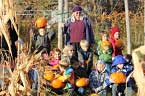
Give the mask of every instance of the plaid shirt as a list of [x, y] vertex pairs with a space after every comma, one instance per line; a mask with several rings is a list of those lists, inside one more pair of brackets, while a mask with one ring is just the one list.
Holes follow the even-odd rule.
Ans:
[[90, 73], [89, 77], [90, 87], [93, 88], [97, 88], [102, 87], [102, 89], [103, 89], [111, 84], [109, 80], [109, 74], [107, 70], [105, 69], [100, 73], [99, 74], [98, 70], [94, 70]]

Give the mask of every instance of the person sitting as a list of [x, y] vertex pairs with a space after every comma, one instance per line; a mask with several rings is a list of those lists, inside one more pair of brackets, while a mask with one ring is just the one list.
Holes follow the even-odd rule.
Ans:
[[81, 40], [80, 45], [81, 47], [78, 52], [78, 58], [82, 65], [82, 67], [84, 67], [88, 75], [90, 74], [92, 66], [93, 66], [93, 53], [89, 46], [89, 44], [87, 40]]
[[106, 69], [106, 65], [104, 61], [102, 60], [98, 60], [97, 65], [96, 63], [96, 68], [93, 70], [91, 72], [89, 76], [89, 82], [91, 91], [92, 91], [100, 95], [101, 96], [107, 96], [107, 86], [108, 88], [110, 84], [111, 86], [110, 78], [109, 77], [109, 73]]

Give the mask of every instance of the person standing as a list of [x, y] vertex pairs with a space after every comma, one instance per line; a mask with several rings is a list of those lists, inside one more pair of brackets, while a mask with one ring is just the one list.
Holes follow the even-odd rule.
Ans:
[[65, 44], [68, 45], [73, 45], [76, 51], [77, 50], [80, 48], [79, 42], [84, 39], [88, 41], [90, 45], [94, 43], [94, 36], [90, 20], [85, 16], [81, 16], [82, 10], [82, 8], [78, 5], [76, 5], [72, 10], [72, 14], [70, 18], [69, 17], [65, 24], [64, 23], [62, 27], [64, 27], [64, 32], [66, 35], [66, 39]]
[[112, 27], [110, 31], [110, 37], [109, 41], [110, 41], [113, 47], [113, 51], [112, 56], [113, 58], [118, 55], [123, 55], [122, 52], [125, 46], [123, 41], [120, 36], [121, 31], [119, 27], [117, 26], [113, 27]]

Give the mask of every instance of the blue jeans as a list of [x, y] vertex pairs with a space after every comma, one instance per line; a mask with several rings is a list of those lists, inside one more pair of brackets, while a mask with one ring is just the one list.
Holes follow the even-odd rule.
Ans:
[[38, 86], [38, 75], [36, 71], [32, 69], [28, 72], [29, 77], [33, 80], [32, 89], [33, 90], [37, 90]]
[[[126, 95], [127, 94], [127, 96], [133, 96], [133, 91], [132, 87], [127, 87], [127, 90], [125, 90]], [[127, 93], [126, 93], [126, 92], [127, 92]]]
[[102, 90], [102, 91], [98, 93], [99, 95], [100, 96], [107, 96], [107, 91], [106, 90]]
[[112, 87], [112, 96], [119, 96], [117, 94], [121, 93], [120, 94], [122, 95], [120, 96], [125, 96], [124, 93], [125, 88], [125, 84], [113, 84]]

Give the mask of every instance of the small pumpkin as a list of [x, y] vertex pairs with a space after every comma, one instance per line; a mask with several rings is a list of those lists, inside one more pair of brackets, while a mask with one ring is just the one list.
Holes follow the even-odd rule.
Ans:
[[118, 48], [120, 48], [124, 46], [123, 40], [119, 39], [117, 41], [116, 39], [115, 46]]
[[45, 71], [43, 76], [44, 78], [45, 79], [49, 81], [51, 81], [55, 78], [55, 74], [51, 71]]
[[84, 64], [88, 64], [88, 60], [86, 60], [85, 59]]
[[89, 79], [87, 78], [80, 78], [76, 80], [76, 86], [79, 87], [83, 87], [88, 85], [89, 81]]
[[119, 84], [120, 83], [125, 83], [126, 79], [126, 76], [121, 72], [114, 72], [110, 75], [110, 79], [114, 82], [113, 83]]
[[101, 48], [104, 50], [106, 50], [106, 48], [111, 48], [112, 46], [110, 42], [106, 40], [104, 41], [102, 41], [101, 44]]
[[66, 80], [65, 76], [59, 76], [58, 79], [62, 81], [65, 81]]
[[64, 82], [58, 79], [54, 79], [51, 83], [51, 86], [56, 89], [63, 88], [65, 84], [64, 83]]
[[47, 24], [47, 19], [43, 17], [41, 17], [37, 19], [35, 25], [36, 23], [36, 27], [39, 28], [45, 27]]
[[100, 96], [96, 93], [91, 93], [90, 96]]

